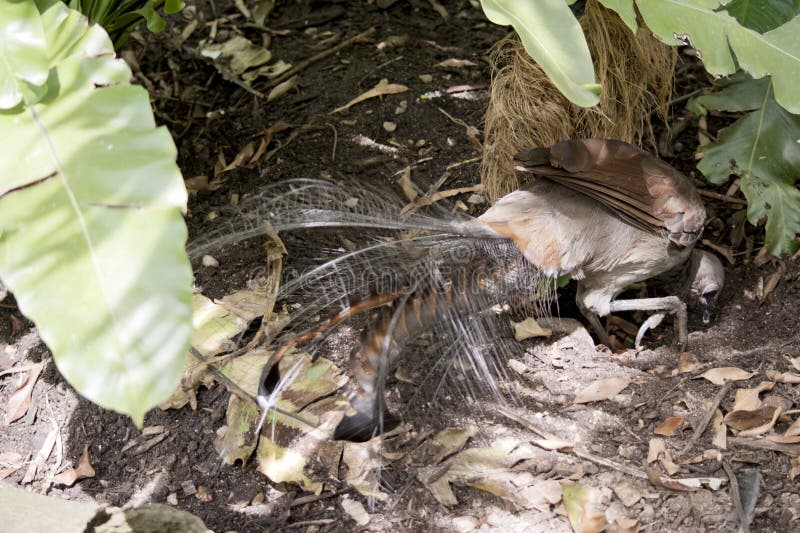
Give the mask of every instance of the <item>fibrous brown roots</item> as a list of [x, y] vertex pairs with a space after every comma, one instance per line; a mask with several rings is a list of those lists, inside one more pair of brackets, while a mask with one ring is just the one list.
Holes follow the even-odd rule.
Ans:
[[564, 139], [590, 137], [614, 138], [640, 145], [649, 144], [653, 149], [656, 145], [651, 121], [655, 115], [666, 121], [677, 56], [674, 49], [658, 41], [647, 28], [641, 26], [635, 36], [614, 12], [603, 7], [595, 0], [589, 0], [580, 21], [595, 65], [596, 78], [603, 88], [599, 105], [592, 108], [582, 108], [570, 103], [550, 81], [540, 67], [529, 57], [518, 38], [504, 39], [495, 46], [491, 57], [494, 69], [490, 100], [485, 119], [485, 150], [482, 167], [482, 182], [491, 202], [522, 185], [513, 170], [512, 160], [515, 153], [526, 147], [547, 146]]

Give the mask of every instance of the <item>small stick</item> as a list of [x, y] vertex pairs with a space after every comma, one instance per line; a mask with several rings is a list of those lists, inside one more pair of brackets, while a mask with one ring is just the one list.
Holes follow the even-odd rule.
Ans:
[[750, 530], [748, 520], [744, 509], [741, 502], [741, 497], [739, 491], [738, 481], [734, 472], [730, 464], [724, 459], [721, 464], [729, 479], [731, 499], [739, 519], [740, 525], [739, 531], [743, 533], [749, 533]]
[[703, 196], [714, 199], [729, 203], [740, 205], [747, 205], [747, 200], [733, 197], [725, 195], [712, 191], [702, 189], [698, 189], [699, 193]]
[[270, 88], [275, 86], [303, 70], [312, 64], [318, 61], [336, 53], [350, 45], [364, 40], [376, 31], [376, 27], [372, 27], [367, 30], [311, 57], [303, 61], [280, 76], [270, 81], [266, 86]]
[[722, 400], [732, 387], [734, 381], [727, 381], [718, 392], [713, 401], [712, 404], [706, 412], [689, 440], [683, 449], [679, 452], [678, 457], [684, 456], [689, 451], [693, 448], [707, 428]]

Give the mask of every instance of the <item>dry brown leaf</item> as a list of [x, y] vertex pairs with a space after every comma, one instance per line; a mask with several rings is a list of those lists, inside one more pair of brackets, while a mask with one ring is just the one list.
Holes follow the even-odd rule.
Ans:
[[762, 304], [767, 299], [777, 286], [777, 285], [786, 273], [786, 267], [783, 261], [779, 262], [776, 270], [770, 277], [765, 285], [763, 292], [760, 299]]
[[679, 417], [671, 416], [664, 420], [654, 431], [655, 434], [669, 437], [674, 436], [677, 430], [683, 425], [685, 421], [685, 417]]
[[346, 497], [341, 500], [342, 509], [360, 526], [364, 526], [368, 524], [370, 520], [370, 517], [362, 503], [356, 500], [355, 500]]
[[800, 443], [800, 435], [794, 436], [788, 436], [784, 435], [770, 435], [766, 437], [769, 441], [781, 444], [795, 444]]
[[710, 369], [697, 377], [704, 378], [716, 385], [721, 386], [727, 381], [736, 381], [748, 379], [754, 375], [754, 373], [748, 372], [736, 367], [721, 367]]
[[622, 516], [615, 517], [609, 528], [609, 533], [638, 533], [640, 530], [640, 525], [638, 520]]
[[427, 195], [416, 200], [408, 204], [401, 209], [401, 216], [412, 210], [421, 207], [427, 206], [446, 198], [460, 194], [471, 192], [476, 192], [484, 190], [479, 183], [478, 185], [471, 186], [454, 189], [443, 191], [439, 191], [429, 196]]
[[616, 484], [611, 487], [614, 493], [625, 507], [631, 507], [640, 501], [643, 496], [643, 491], [639, 489], [640, 488], [628, 481], [622, 481]]
[[773, 406], [767, 406], [759, 409], [746, 411], [733, 411], [727, 414], [724, 418], [725, 424], [732, 429], [738, 431], [742, 431], [762, 426], [770, 421], [779, 409]]
[[627, 387], [631, 381], [630, 379], [621, 377], [612, 377], [599, 380], [592, 383], [577, 393], [574, 402], [576, 404], [586, 403], [605, 400], [612, 398]]
[[602, 492], [592, 487], [575, 484], [563, 486], [563, 503], [574, 532], [579, 533], [598, 533], [607, 527], [605, 513], [601, 510]]
[[0, 452], [0, 480], [4, 479], [8, 477], [24, 466], [30, 457], [30, 453], [23, 455], [16, 452]]
[[445, 68], [457, 68], [474, 67], [478, 65], [474, 62], [469, 60], [463, 59], [449, 58], [435, 65], [436, 67]]
[[772, 405], [767, 408], [773, 408], [774, 412], [771, 419], [767, 420], [763, 425], [755, 427], [739, 432], [738, 437], [748, 437], [759, 436], [772, 430], [776, 422], [782, 411], [780, 408], [774, 408]]
[[682, 492], [692, 492], [697, 491], [699, 487], [689, 485], [682, 482], [682, 480], [675, 480], [667, 478], [663, 478], [656, 469], [655, 469], [646, 465], [645, 470], [649, 481], [653, 486], [670, 490]]
[[196, 195], [201, 192], [211, 192], [219, 189], [221, 185], [220, 179], [211, 179], [206, 175], [199, 175], [184, 180], [184, 183], [190, 195]]
[[42, 370], [46, 364], [45, 360], [33, 366], [25, 381], [9, 397], [5, 412], [5, 423], [8, 425], [22, 417], [27, 411], [31, 401], [31, 395], [34, 387]]
[[68, 469], [55, 476], [52, 481], [56, 484], [62, 484], [71, 487], [76, 481], [87, 478], [91, 478], [95, 476], [95, 471], [89, 460], [88, 450], [88, 446], [85, 446], [77, 467]]
[[739, 389], [736, 391], [733, 411], [752, 411], [761, 407], [761, 401], [759, 398], [760, 393], [764, 391], [773, 389], [775, 382], [766, 381], [762, 381], [757, 387], [748, 389]]
[[433, 455], [430, 463], [437, 464], [446, 458], [462, 449], [469, 439], [477, 433], [478, 428], [474, 426], [468, 426], [464, 428], [448, 428], [437, 433], [430, 442], [430, 449]]
[[767, 377], [772, 380], [780, 383], [791, 384], [800, 384], [800, 374], [790, 372], [786, 372], [782, 373], [772, 370], [767, 370], [766, 373]]
[[412, 202], [418, 197], [418, 193], [411, 180], [411, 167], [410, 165], [403, 168], [401, 172], [401, 176], [398, 181], [402, 189], [404, 194], [409, 201]]
[[332, 111], [331, 114], [340, 112], [350, 108], [354, 105], [368, 99], [385, 95], [402, 93], [407, 91], [409, 89], [405, 85], [399, 84], [390, 84], [386, 78], [384, 78], [374, 87], [358, 96], [346, 104]]
[[788, 475], [790, 481], [794, 481], [794, 478], [798, 475], [800, 475], [800, 458], [795, 457], [795, 458], [790, 459], [790, 463], [791, 467], [790, 471]]
[[273, 101], [279, 98], [298, 86], [299, 77], [300, 76], [296, 75], [280, 83], [273, 88], [269, 93], [267, 97], [267, 102]]
[[700, 363], [694, 355], [688, 352], [682, 352], [680, 356], [676, 374], [683, 373], [691, 373], [701, 369], [703, 365]]
[[727, 427], [724, 422], [724, 417], [721, 410], [717, 408], [712, 423], [713, 436], [712, 439], [712, 445], [719, 449], [723, 450], [727, 449]]
[[705, 461], [712, 460], [720, 461], [722, 457], [720, 451], [716, 449], [708, 449], [701, 453], [689, 458], [682, 459], [678, 462], [682, 465], [693, 464]]
[[666, 442], [662, 439], [658, 438], [654, 438], [649, 441], [648, 455], [647, 458], [647, 465], [657, 460], [669, 475], [672, 475], [679, 471], [680, 467], [674, 462], [666, 446]]
[[520, 322], [511, 322], [514, 332], [515, 340], [519, 342], [530, 338], [541, 337], [549, 337], [553, 332], [549, 329], [540, 327], [533, 317], [529, 317]]

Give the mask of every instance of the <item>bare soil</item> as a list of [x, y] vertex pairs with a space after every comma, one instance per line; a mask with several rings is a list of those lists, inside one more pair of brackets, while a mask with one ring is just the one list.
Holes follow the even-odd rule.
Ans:
[[[442, 2], [450, 16], [446, 20], [425, 0], [399, 1], [385, 9], [363, 2], [280, 1], [268, 20], [273, 56], [294, 64], [374, 26], [372, 41], [354, 44], [300, 72], [298, 87], [272, 103], [253, 95], [221, 76], [197, 54], [198, 42], [215, 26], [219, 43], [235, 31], [260, 42], [262, 31], [241, 25], [242, 17], [232, 2], [198, 1], [184, 18], [176, 16], [165, 34], [132, 39], [125, 51], [140, 82], [149, 88], [159, 121], [171, 129], [179, 149], [179, 164], [186, 178], [212, 174], [220, 153], [228, 164], [243, 147], [282, 121], [292, 126], [276, 135], [269, 148], [281, 147], [269, 161], [255, 168], [238, 168], [223, 174], [220, 188], [192, 196], [187, 217], [192, 239], [215, 227], [211, 214], [277, 180], [299, 177], [350, 177], [398, 190], [396, 171], [418, 161], [411, 178], [425, 191], [454, 163], [462, 163], [439, 188], [450, 189], [479, 182], [479, 149], [469, 141], [465, 125], [481, 128], [491, 74], [486, 54], [506, 30], [492, 25], [467, 1]], [[197, 410], [151, 410], [144, 426], [165, 426], [167, 436], [149, 449], [122, 447], [140, 433], [128, 419], [79, 398], [50, 362], [35, 386], [28, 415], [0, 431], [0, 451], [36, 454], [54, 423], [60, 430], [64, 464], [76, 463], [86, 445], [97, 476], [68, 487], [51, 485], [40, 475], [28, 488], [62, 498], [121, 506], [177, 500], [177, 506], [198, 515], [214, 531], [460, 530], [569, 531], [568, 521], [554, 509], [520, 510], [486, 492], [464, 487], [456, 489], [459, 505], [441, 506], [415, 477], [416, 464], [398, 464], [387, 467], [391, 499], [372, 508], [370, 524], [360, 528], [341, 507], [342, 498], [361, 498], [332, 478], [322, 498], [307, 498], [296, 486], [271, 484], [252, 464], [224, 466], [212, 444], [218, 428], [223, 424], [229, 393], [222, 384], [199, 392]], [[526, 341], [519, 353], [528, 370], [519, 380], [529, 391], [522, 409], [562, 435], [579, 439], [591, 453], [641, 469], [655, 427], [678, 411], [688, 411], [688, 431], [667, 439], [672, 450], [681, 449], [719, 388], [690, 374], [671, 375], [680, 355], [671, 348], [670, 325], [666, 324], [647, 339], [648, 351], [593, 354], [588, 358], [567, 355], [557, 367], [536, 356], [553, 345]], [[773, 292], [762, 302], [756, 296], [779, 266], [777, 261], [753, 262], [763, 240], [763, 230], [747, 225], [738, 239], [742, 205], [705, 198], [713, 219], [705, 238], [736, 253], [711, 326], [703, 327], [695, 311], [690, 321], [690, 351], [705, 367], [736, 366], [756, 374], [736, 387], [756, 386], [769, 370], [792, 370], [784, 355], [800, 354], [797, 326], [800, 267], [791, 259]], [[636, 485], [646, 496], [624, 512], [650, 531], [732, 531], [738, 524], [728, 485], [714, 491], [673, 492], [568, 453], [544, 452], [532, 474], [542, 479], [566, 477], [564, 464], [581, 466], [582, 482], [606, 490], [624, 480]], [[800, 500], [797, 483], [789, 478], [790, 455], [731, 443], [723, 454], [736, 473], [753, 467], [763, 475], [752, 531], [790, 531], [798, 528]], [[261, 242], [244, 242], [214, 254], [220, 267], [195, 266], [196, 284], [206, 296], [219, 297], [243, 287], [265, 261]], [[22, 317], [9, 296], [0, 309], [0, 370], [50, 357], [31, 324]], [[407, 421], [433, 427], [478, 421], [482, 429], [473, 442], [487, 444], [507, 427], [516, 435], [525, 429], [497, 414], [475, 413], [445, 399], [431, 418], [423, 420], [411, 409]], [[622, 400], [572, 406], [570, 393], [590, 380], [611, 375], [634, 376]], [[698, 124], [690, 117], [690, 125], [669, 142], [666, 160], [692, 176]], [[336, 233], [290, 239], [290, 265], [312, 261], [323, 247], [342, 246]], [[329, 113], [384, 79], [409, 86], [406, 93], [368, 100], [339, 115]], [[694, 58], [682, 55], [679, 95], [707, 82]], [[717, 461], [685, 466], [678, 477], [703, 475], [728, 478]], [[800, 392], [796, 385], [777, 384], [772, 392], [798, 409]], [[16, 373], [0, 377], [0, 405], [4, 406], [18, 384]], [[449, 58], [470, 59], [476, 66], [446, 69], [435, 65]], [[356, 142], [361, 137], [399, 148], [393, 155]], [[559, 307], [562, 317], [574, 316], [568, 288]], [[409, 386], [390, 381], [391, 395], [408, 398]], [[192, 16], [200, 23], [181, 45], [179, 35], [190, 22]], [[711, 119], [712, 133], [732, 120], [722, 115]], [[694, 448], [696, 454], [711, 447], [708, 431]], [[213, 497], [203, 502], [191, 490], [203, 486]], [[406, 42], [379, 48], [391, 36], [406, 36]], [[475, 89], [453, 95], [446, 88], [469, 84]], [[21, 468], [5, 480], [19, 484], [26, 469]], [[733, 404], [732, 391], [720, 404], [727, 413]], [[488, 205], [466, 204], [475, 215]], [[683, 116], [683, 101], [673, 107], [674, 116]], [[54, 452], [45, 470], [59, 467]], [[270, 92], [263, 82], [254, 83], [256, 90]], [[397, 129], [389, 133], [383, 123], [394, 122]], [[699, 187], [714, 189], [697, 175]], [[263, 492], [264, 504], [250, 505]], [[396, 115], [403, 100], [408, 110]], [[435, 90], [440, 96], [420, 98]], [[451, 198], [466, 202], [468, 194]]]

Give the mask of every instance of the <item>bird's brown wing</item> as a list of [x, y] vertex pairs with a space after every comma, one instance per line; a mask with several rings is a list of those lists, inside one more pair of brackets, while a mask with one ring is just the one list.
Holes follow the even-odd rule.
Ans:
[[692, 245], [699, 236], [706, 218], [705, 208], [692, 182], [667, 163], [648, 153], [622, 141], [594, 139], [561, 141], [548, 149], [538, 148], [524, 150], [515, 157], [516, 169], [542, 176], [586, 195], [600, 202], [631, 224], [650, 231], [666, 231], [671, 241], [683, 246]]

